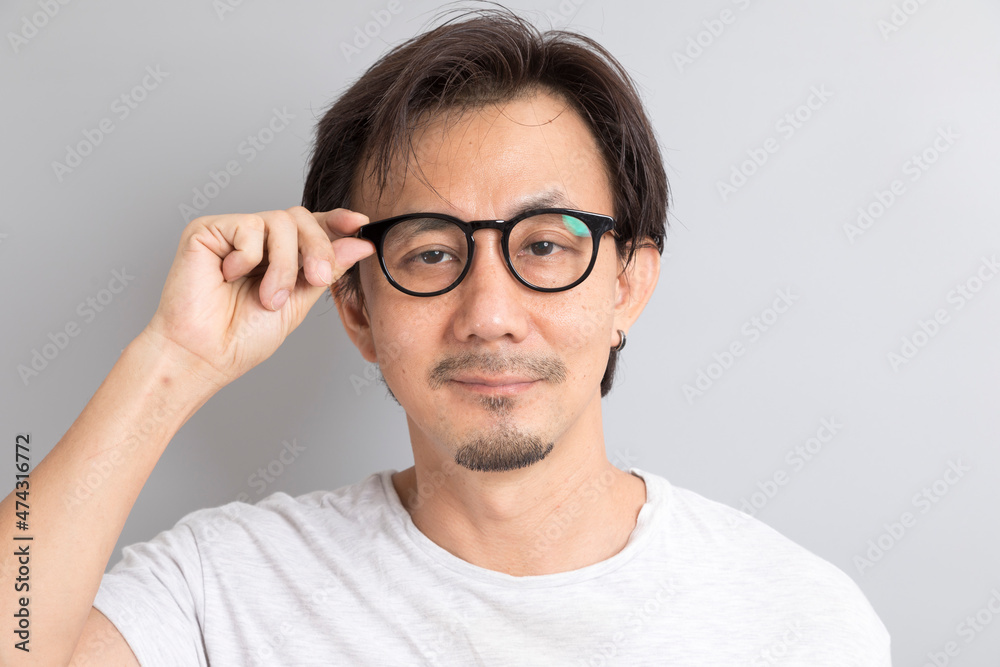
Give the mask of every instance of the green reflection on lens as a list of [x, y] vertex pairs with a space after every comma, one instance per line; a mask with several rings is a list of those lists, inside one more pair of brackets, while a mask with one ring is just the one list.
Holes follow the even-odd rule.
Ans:
[[563, 214], [563, 219], [564, 225], [577, 236], [590, 236], [590, 231], [586, 224], [577, 218]]

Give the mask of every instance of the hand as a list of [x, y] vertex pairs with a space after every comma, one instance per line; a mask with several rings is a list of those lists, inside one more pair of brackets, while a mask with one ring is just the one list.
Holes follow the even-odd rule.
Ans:
[[343, 208], [316, 214], [299, 205], [289, 209], [247, 214], [228, 214], [195, 218], [184, 230], [157, 310], [144, 332], [163, 346], [176, 346], [194, 371], [206, 376], [221, 388], [269, 357], [304, 318], [323, 292], [355, 263], [375, 252], [371, 242], [349, 237], [368, 221], [367, 216]]

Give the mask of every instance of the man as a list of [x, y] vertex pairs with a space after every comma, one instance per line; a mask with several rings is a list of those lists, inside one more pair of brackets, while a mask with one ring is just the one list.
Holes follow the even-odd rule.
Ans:
[[[46, 522], [37, 533], [32, 575], [39, 599], [61, 598], [33, 618], [36, 652], [23, 656], [4, 644], [4, 664], [100, 664], [479, 665], [730, 664], [889, 665], [889, 637], [863, 595], [846, 575], [747, 516], [677, 487], [649, 471], [616, 469], [605, 457], [600, 400], [611, 388], [615, 359], [656, 284], [664, 235], [667, 183], [651, 128], [627, 75], [601, 47], [579, 36], [539, 33], [509, 13], [490, 11], [447, 23], [391, 51], [347, 92], [321, 120], [302, 208], [199, 218], [185, 229], [155, 316], [128, 348], [72, 428], [31, 475], [34, 510]], [[271, 355], [332, 283], [344, 328], [365, 359], [378, 363], [386, 385], [406, 412], [415, 466], [378, 473], [351, 487], [194, 512], [150, 542], [131, 546], [110, 574], [100, 576], [135, 498], [172, 435], [213, 393]], [[60, 502], [60, 492], [95, 461], [106, 462], [109, 476], [83, 508]]]

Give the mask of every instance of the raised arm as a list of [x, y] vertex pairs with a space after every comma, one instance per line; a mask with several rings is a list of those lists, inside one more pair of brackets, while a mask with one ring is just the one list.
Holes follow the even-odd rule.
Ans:
[[[324, 290], [355, 262], [374, 251], [370, 243], [350, 237], [368, 218], [342, 209], [315, 214], [297, 206], [289, 210], [198, 218], [185, 228], [156, 313], [147, 327], [130, 343], [70, 429], [33, 471], [0, 504], [0, 554], [0, 616], [3, 620], [0, 665], [65, 665], [73, 655], [80, 664], [115, 664], [114, 656], [131, 656], [119, 633], [108, 633], [110, 623], [91, 610], [103, 573], [128, 515], [153, 468], [175, 433], [214, 393], [269, 357], [299, 324]], [[18, 647], [15, 613], [24, 606], [29, 610], [27, 652]], [[30, 508], [29, 530], [16, 530], [13, 518], [23, 497]], [[18, 582], [24, 559], [31, 574]], [[88, 634], [106, 633], [111, 641], [83, 634], [86, 627]], [[87, 654], [113, 659], [86, 661]]]

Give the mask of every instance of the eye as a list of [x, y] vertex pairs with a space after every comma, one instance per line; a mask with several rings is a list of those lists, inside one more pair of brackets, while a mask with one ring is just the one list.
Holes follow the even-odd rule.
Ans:
[[419, 258], [422, 263], [429, 264], [436, 264], [441, 263], [447, 260], [447, 258], [455, 259], [453, 255], [442, 250], [427, 250], [419, 253], [415, 259]]
[[553, 254], [563, 247], [551, 241], [539, 241], [529, 244], [527, 247], [531, 254], [538, 256], [545, 256]]
[[441, 248], [431, 248], [427, 249], [416, 249], [409, 252], [406, 257], [400, 264], [407, 265], [415, 268], [436, 266], [440, 266], [452, 262], [461, 262], [457, 255], [449, 249]]
[[528, 258], [554, 258], [562, 255], [574, 249], [574, 248], [565, 243], [562, 238], [543, 238], [536, 240], [525, 240], [520, 244], [520, 248], [517, 253], [517, 257]]

